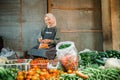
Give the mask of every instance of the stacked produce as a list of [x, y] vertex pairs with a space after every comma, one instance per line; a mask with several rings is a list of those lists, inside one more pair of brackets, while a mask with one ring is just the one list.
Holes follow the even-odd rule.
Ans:
[[69, 70], [66, 72], [56, 69], [41, 69], [37, 66], [34, 66], [27, 71], [18, 71], [17, 80], [68, 80], [66, 79], [70, 80], [69, 79], [73, 80], [78, 79], [87, 79], [88, 77], [88, 76], [79, 71], [75, 71]]
[[[120, 80], [120, 51], [115, 50], [97, 51], [85, 50], [87, 51], [82, 51], [78, 53], [75, 47], [71, 42], [66, 42], [63, 44], [64, 43], [58, 45], [57, 48], [57, 55], [55, 59], [54, 60], [50, 60], [42, 58], [38, 58], [31, 60], [24, 59], [10, 60], [1, 60], [0, 67], [0, 80]], [[18, 67], [21, 66], [22, 66], [22, 68]], [[26, 67], [27, 67], [27, 69], [23, 68]]]
[[61, 74], [59, 78], [59, 80], [120, 80], [120, 69], [114, 68], [100, 69], [102, 68], [94, 68], [88, 67], [90, 68], [86, 68], [82, 70], [81, 71], [79, 74], [73, 74], [75, 73], [69, 74]]
[[[18, 80], [56, 80], [54, 79], [59, 80], [120, 80], [120, 69], [114, 68], [100, 69], [102, 68], [91, 68], [91, 67], [79, 70], [80, 71], [74, 71], [70, 70], [66, 72], [56, 69], [48, 69], [50, 70], [44, 69], [40, 69], [39, 67], [35, 66], [31, 67], [28, 71], [19, 71], [21, 70], [17, 71], [19, 70], [17, 68], [16, 71], [13, 69], [12, 68], [9, 72], [8, 69], [0, 68], [0, 79], [3, 80], [15, 80], [15, 78]], [[16, 76], [16, 72], [17, 74], [17, 79], [16, 77], [15, 74]], [[17, 72], [18, 71], [18, 74]], [[10, 72], [12, 73], [9, 73]]]
[[96, 66], [97, 67], [106, 65], [105, 64], [107, 59], [112, 58], [120, 59], [120, 51], [114, 50], [108, 50], [104, 51], [103, 52], [101, 51], [83, 51], [82, 53], [82, 50], [79, 54], [79, 55], [81, 58], [81, 60], [79, 60], [79, 67], [81, 65], [86, 67], [90, 66], [88, 67], [92, 66]]
[[31, 67], [35, 65], [39, 66], [39, 68], [43, 68], [47, 69], [47, 63], [50, 61], [48, 59], [38, 58], [34, 59], [30, 62], [30, 65]]
[[49, 80], [54, 78], [55, 80], [55, 78], [58, 79], [59, 71], [56, 69], [49, 69], [51, 70], [44, 69], [40, 69], [38, 66], [34, 66], [32, 67], [27, 71], [19, 71], [18, 73], [17, 80]]
[[102, 68], [87, 68], [81, 71], [83, 72], [83, 73], [88, 75], [90, 77], [86, 80], [120, 80], [120, 69], [114, 68], [100, 69]]

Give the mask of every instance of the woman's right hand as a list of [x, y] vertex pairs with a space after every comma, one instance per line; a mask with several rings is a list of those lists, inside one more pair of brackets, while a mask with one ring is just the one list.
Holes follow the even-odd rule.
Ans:
[[48, 43], [47, 44], [51, 42], [51, 40], [49, 39], [44, 39], [44, 43]]
[[48, 39], [37, 38], [39, 39], [37, 40], [41, 43], [44, 43], [49, 44], [47, 43], [52, 43], [52, 40]]
[[38, 38], [38, 42], [42, 43], [43, 42], [42, 38]]

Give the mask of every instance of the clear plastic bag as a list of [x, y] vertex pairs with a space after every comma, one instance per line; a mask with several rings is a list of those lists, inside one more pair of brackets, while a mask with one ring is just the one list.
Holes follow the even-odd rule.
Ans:
[[6, 57], [6, 58], [10, 57], [16, 53], [12, 50], [8, 48], [2, 48], [0, 55], [0, 57]]
[[[65, 68], [67, 70], [76, 70], [78, 67], [78, 55], [77, 57], [78, 54], [77, 49], [75, 47], [74, 42], [68, 41], [64, 41], [66, 42], [61, 42], [56, 45], [57, 55], [58, 59]], [[67, 46], [65, 45], [69, 45], [69, 46], [61, 48], [60, 48], [62, 45]]]

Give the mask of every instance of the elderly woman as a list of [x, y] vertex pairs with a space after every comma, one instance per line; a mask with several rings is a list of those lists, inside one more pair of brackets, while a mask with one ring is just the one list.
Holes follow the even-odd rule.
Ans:
[[55, 16], [51, 13], [47, 13], [44, 18], [44, 19], [46, 26], [47, 27], [43, 27], [43, 29], [41, 31], [41, 35], [38, 39], [38, 45], [34, 47], [29, 51], [28, 50], [28, 54], [33, 55], [35, 57], [39, 57], [51, 59], [55, 59], [54, 58], [56, 54], [55, 45], [56, 47], [56, 45], [59, 41], [59, 36], [58, 31], [56, 27], [56, 20]]

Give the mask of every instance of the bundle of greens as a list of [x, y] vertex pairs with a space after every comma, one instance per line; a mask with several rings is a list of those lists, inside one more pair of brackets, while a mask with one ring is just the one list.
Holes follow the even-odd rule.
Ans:
[[115, 58], [120, 59], [120, 51], [116, 50], [107, 50], [104, 52], [106, 52], [109, 58]]
[[97, 52], [93, 51], [89, 51], [91, 52], [87, 52], [79, 53], [79, 55], [81, 58], [81, 60], [79, 60], [79, 65], [88, 66], [91, 64], [94, 64], [95, 62], [96, 57], [98, 56]]
[[18, 69], [14, 68], [8, 68], [6, 69], [2, 67], [0, 67], [0, 80], [15, 80], [16, 78]]
[[81, 71], [83, 72], [83, 73], [88, 75], [90, 77], [86, 80], [120, 80], [120, 69], [114, 68], [109, 68], [105, 69], [97, 68], [98, 69], [94, 68], [87, 68]]
[[102, 66], [100, 65], [104, 66], [105, 65], [105, 61], [109, 58], [115, 58], [120, 59], [120, 51], [114, 50], [108, 50], [104, 51], [87, 51], [79, 53], [79, 55], [81, 59], [80, 61], [79, 59], [79, 65], [81, 65], [87, 67], [91, 67], [95, 65]]

